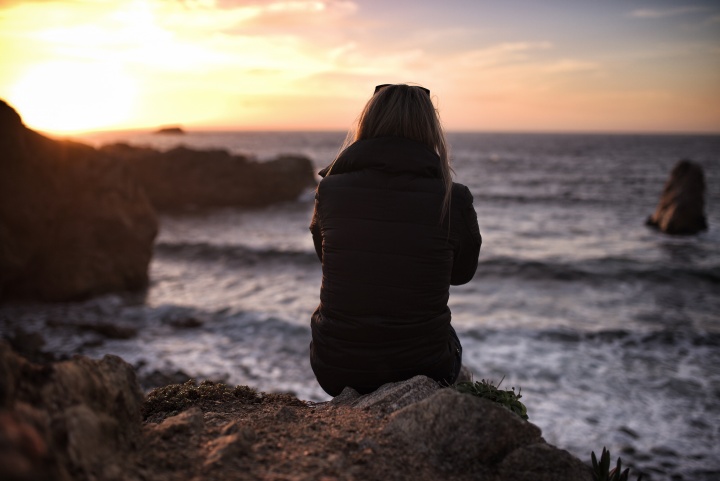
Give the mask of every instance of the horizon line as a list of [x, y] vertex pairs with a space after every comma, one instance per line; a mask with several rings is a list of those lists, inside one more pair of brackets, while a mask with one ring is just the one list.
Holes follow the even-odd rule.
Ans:
[[[347, 134], [348, 129], [329, 128], [325, 129], [277, 128], [213, 127], [186, 127], [181, 124], [147, 127], [88, 130], [65, 132], [29, 128], [44, 135], [61, 138], [101, 134], [120, 133], [142, 133], [162, 135], [175, 135], [179, 138], [187, 134], [202, 133], [330, 133]], [[535, 135], [631, 135], [700, 136], [720, 136], [720, 131], [666, 130], [587, 130], [519, 129], [515, 130], [507, 129], [444, 129], [445, 134], [482, 134]], [[184, 134], [161, 134], [156, 132], [160, 129], [170, 127], [178, 127], [184, 130]]]

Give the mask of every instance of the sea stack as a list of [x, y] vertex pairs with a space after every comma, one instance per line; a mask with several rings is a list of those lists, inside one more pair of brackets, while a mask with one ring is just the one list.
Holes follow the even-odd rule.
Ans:
[[674, 235], [691, 235], [707, 229], [707, 223], [704, 211], [704, 198], [705, 186], [703, 169], [700, 165], [690, 160], [680, 160], [674, 167], [666, 184], [655, 212], [647, 220], [645, 224], [657, 228], [663, 232]]
[[184, 135], [185, 131], [179, 126], [170, 126], [168, 127], [164, 127], [160, 128], [154, 132], [155, 134], [174, 135]]
[[125, 167], [92, 147], [75, 142], [53, 140], [25, 127], [16, 111], [0, 99], [0, 300], [16, 297], [52, 301], [71, 300], [108, 292], [141, 289], [148, 283], [148, 268], [158, 227], [156, 214], [144, 191], [136, 182]]

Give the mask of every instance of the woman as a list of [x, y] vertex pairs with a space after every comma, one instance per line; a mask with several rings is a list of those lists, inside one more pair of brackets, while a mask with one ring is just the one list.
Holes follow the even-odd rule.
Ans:
[[373, 391], [385, 383], [405, 380], [417, 375], [425, 375], [445, 384], [452, 384], [457, 379], [461, 365], [461, 345], [451, 325], [451, 314], [447, 305], [450, 285], [469, 283], [476, 271], [481, 239], [471, 195], [467, 187], [452, 182], [445, 138], [428, 90], [421, 87], [400, 84], [378, 86], [360, 116], [354, 136], [349, 135], [346, 147], [329, 167], [319, 173], [323, 178], [317, 189], [314, 213], [310, 228], [317, 254], [322, 262], [323, 277], [319, 305], [312, 316], [311, 366], [321, 387], [335, 397], [348, 385], [362, 394]]

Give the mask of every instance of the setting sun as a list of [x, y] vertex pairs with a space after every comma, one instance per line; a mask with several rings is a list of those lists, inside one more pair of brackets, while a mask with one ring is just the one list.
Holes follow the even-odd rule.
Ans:
[[60, 132], [71, 132], [112, 127], [128, 121], [132, 116], [136, 91], [133, 79], [112, 66], [102, 66], [65, 62], [49, 62], [34, 66], [27, 71], [10, 90], [10, 96], [19, 108], [25, 121], [39, 129]]

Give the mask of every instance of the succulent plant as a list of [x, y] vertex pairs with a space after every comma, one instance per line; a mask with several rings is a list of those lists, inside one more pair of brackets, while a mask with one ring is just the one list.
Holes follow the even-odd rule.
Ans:
[[[611, 471], [610, 466], [610, 452], [604, 446], [599, 463], [594, 452], [591, 452], [592, 468], [593, 481], [628, 481], [629, 473], [629, 468], [626, 468], [623, 472], [621, 458], [618, 458], [616, 465]], [[643, 476], [640, 474], [637, 479], [637, 481], [641, 481]]]
[[462, 382], [455, 385], [454, 388], [461, 393], [469, 394], [486, 399], [497, 403], [516, 414], [525, 420], [528, 420], [527, 409], [525, 405], [518, 400], [522, 397], [519, 389], [516, 394], [514, 386], [509, 390], [503, 390], [499, 389], [502, 379], [496, 387], [491, 381], [483, 380], [476, 382]]

